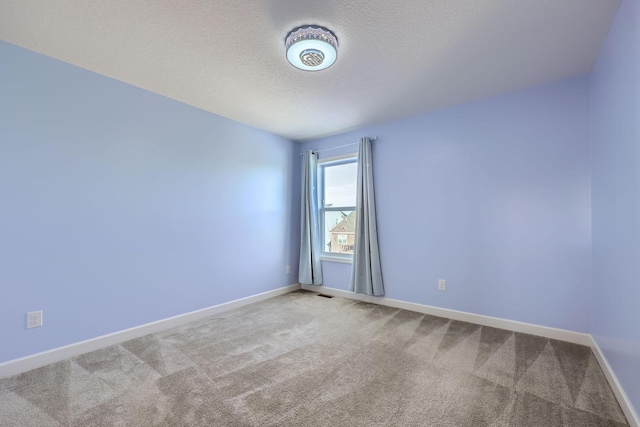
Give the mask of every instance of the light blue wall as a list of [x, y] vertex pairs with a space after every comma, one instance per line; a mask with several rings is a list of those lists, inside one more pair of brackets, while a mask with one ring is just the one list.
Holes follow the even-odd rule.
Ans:
[[591, 118], [593, 171], [592, 180], [593, 220], [593, 279], [594, 307], [592, 321], [592, 332], [636, 409], [640, 410], [640, 150], [640, 2], [636, 0], [624, 0], [620, 8], [591, 76]]
[[[386, 294], [390, 298], [583, 332], [589, 330], [591, 244], [590, 231], [589, 79], [583, 76], [425, 115], [305, 143], [301, 149], [326, 149], [356, 142], [360, 136], [378, 136], [379, 140], [373, 143], [378, 227]], [[325, 285], [341, 289], [348, 289], [350, 265], [323, 262]], [[320, 152], [320, 158], [329, 157], [355, 150], [354, 146]], [[438, 292], [437, 281], [440, 277], [447, 280], [448, 291]]]
[[[297, 282], [298, 236], [291, 224], [299, 224], [298, 194], [292, 191], [290, 183], [299, 174], [295, 143], [0, 41], [0, 362], [269, 290]], [[43, 308], [45, 327], [25, 331], [25, 312]], [[292, 273], [285, 274], [285, 265], [292, 265]]]

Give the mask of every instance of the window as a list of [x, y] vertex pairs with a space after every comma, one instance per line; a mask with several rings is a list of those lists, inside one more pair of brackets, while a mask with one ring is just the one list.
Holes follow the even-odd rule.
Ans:
[[351, 258], [355, 244], [355, 216], [356, 194], [357, 164], [357, 156], [354, 154], [337, 158], [329, 159], [319, 162], [319, 175], [320, 219], [324, 245], [322, 251], [325, 256]]

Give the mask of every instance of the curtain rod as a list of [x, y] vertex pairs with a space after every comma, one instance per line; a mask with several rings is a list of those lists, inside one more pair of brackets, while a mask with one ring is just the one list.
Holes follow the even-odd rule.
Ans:
[[[318, 153], [326, 151], [329, 151], [346, 147], [356, 145], [358, 145], [358, 143], [349, 143], [351, 144], [340, 145], [342, 146], [333, 147], [325, 149], [319, 150], [312, 150], [313, 152]], [[373, 137], [369, 138], [372, 142], [378, 140], [378, 136]], [[301, 155], [302, 157], [302, 152]]]

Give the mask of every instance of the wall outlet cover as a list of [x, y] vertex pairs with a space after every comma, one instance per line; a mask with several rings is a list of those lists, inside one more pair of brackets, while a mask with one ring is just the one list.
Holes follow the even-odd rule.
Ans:
[[43, 314], [42, 310], [38, 310], [40, 311], [28, 312], [27, 315], [27, 326], [26, 324], [27, 329], [35, 328], [40, 327], [43, 325]]

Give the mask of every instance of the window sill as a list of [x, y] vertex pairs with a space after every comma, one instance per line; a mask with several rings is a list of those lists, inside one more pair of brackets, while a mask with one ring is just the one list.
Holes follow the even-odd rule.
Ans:
[[321, 256], [320, 259], [322, 261], [332, 262], [341, 263], [352, 264], [353, 259], [350, 256], [349, 258], [345, 257], [325, 256]]

